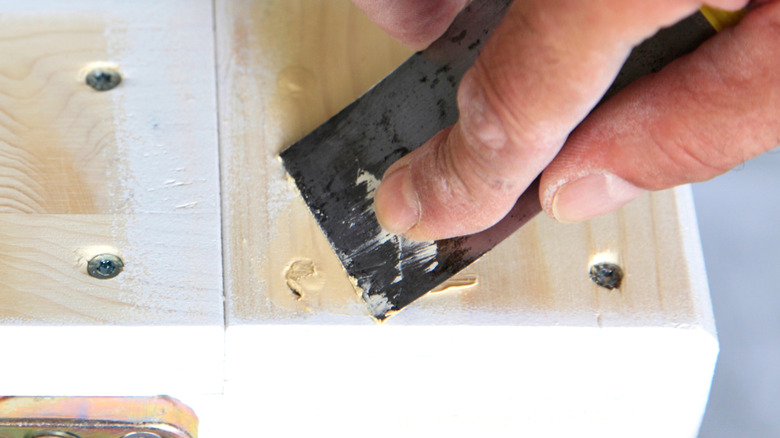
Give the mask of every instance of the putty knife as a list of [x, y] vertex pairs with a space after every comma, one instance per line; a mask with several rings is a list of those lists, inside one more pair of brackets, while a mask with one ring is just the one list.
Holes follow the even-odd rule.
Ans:
[[[483, 45], [508, 8], [512, 0], [474, 0], [456, 18], [445, 34], [428, 48], [417, 53], [357, 100], [302, 139], [281, 153], [283, 163], [353, 282], [359, 289], [372, 315], [380, 321], [414, 301], [473, 262], [531, 219], [541, 210], [535, 182], [520, 198], [508, 216], [490, 229], [473, 235], [431, 242], [414, 242], [382, 230], [373, 212], [373, 194], [384, 172], [397, 159], [418, 147], [440, 130], [453, 124], [457, 120], [456, 94], [458, 83], [464, 73], [473, 63]], [[700, 12], [663, 31], [634, 49], [607, 95], [611, 95], [638, 77], [657, 70], [678, 56], [691, 51], [717, 31]]]

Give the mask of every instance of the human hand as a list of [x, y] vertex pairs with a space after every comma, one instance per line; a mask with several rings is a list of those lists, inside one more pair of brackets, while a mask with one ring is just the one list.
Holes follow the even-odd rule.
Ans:
[[[694, 12], [702, 4], [693, 0], [515, 0], [473, 67], [465, 74], [458, 91], [459, 121], [387, 169], [375, 198], [376, 215], [384, 228], [417, 240], [432, 240], [477, 232], [498, 222], [511, 208], [518, 197], [542, 171], [539, 195], [544, 211], [563, 222], [580, 221], [612, 211], [647, 191], [711, 178], [780, 144], [780, 0], [751, 1], [751, 9], [739, 25], [719, 33], [693, 53], [674, 62], [658, 73], [638, 80], [593, 110], [621, 67], [632, 47], [656, 32]], [[467, 0], [353, 0], [371, 19], [403, 42], [420, 49], [441, 35]], [[747, 6], [748, 0], [712, 0], [710, 6], [733, 10]]]

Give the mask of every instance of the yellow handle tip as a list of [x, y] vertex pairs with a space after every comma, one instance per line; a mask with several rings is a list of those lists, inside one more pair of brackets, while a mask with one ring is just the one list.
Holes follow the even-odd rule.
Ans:
[[745, 10], [729, 11], [713, 8], [705, 5], [700, 8], [701, 12], [705, 17], [718, 32], [739, 22], [746, 12]]

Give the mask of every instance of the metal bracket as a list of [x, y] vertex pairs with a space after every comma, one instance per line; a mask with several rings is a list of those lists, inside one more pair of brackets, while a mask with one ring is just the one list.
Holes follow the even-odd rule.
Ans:
[[177, 400], [164, 396], [157, 397], [0, 397], [0, 438], [197, 438], [198, 419], [192, 410]]

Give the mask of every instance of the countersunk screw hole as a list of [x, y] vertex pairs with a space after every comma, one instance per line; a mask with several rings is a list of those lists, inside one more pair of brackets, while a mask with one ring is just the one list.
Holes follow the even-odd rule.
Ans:
[[121, 76], [117, 70], [109, 67], [96, 67], [87, 73], [86, 78], [86, 82], [89, 86], [97, 91], [107, 91], [116, 87], [120, 84], [122, 79]]
[[590, 267], [589, 275], [592, 281], [598, 285], [607, 289], [612, 290], [620, 287], [624, 275], [621, 267], [613, 263], [604, 262], [596, 264]]
[[122, 272], [124, 265], [123, 261], [117, 256], [113, 254], [99, 254], [91, 259], [88, 264], [87, 270], [89, 275], [95, 278], [102, 279], [110, 279], [115, 277]]

